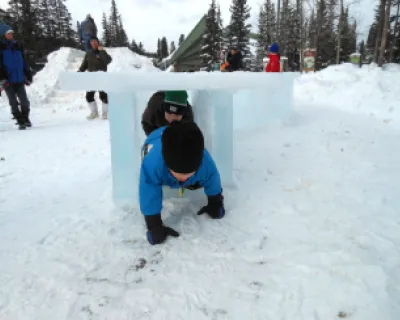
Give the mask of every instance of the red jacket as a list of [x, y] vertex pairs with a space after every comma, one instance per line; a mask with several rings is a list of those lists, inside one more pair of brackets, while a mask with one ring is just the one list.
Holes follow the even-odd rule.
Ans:
[[266, 67], [265, 71], [268, 72], [280, 72], [280, 60], [278, 55], [276, 54], [271, 54], [273, 53], [269, 54], [269, 61]]

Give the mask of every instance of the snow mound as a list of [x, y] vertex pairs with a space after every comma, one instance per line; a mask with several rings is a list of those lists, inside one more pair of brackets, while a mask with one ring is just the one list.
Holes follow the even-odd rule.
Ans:
[[67, 71], [77, 71], [84, 56], [84, 52], [76, 49], [68, 48], [62, 48], [53, 52], [48, 55], [48, 61], [44, 68], [35, 75], [33, 84], [28, 89], [28, 95], [32, 105], [40, 105], [45, 102], [49, 96], [58, 86], [59, 75], [63, 72]]
[[140, 55], [133, 52], [127, 48], [105, 48], [110, 55], [112, 56], [113, 60], [109, 66], [108, 72], [125, 72], [134, 71], [132, 72], [139, 71], [145, 72], [162, 71], [154, 66], [151, 59]]
[[298, 78], [295, 84], [294, 92], [296, 104], [305, 105], [323, 105], [327, 107], [332, 107], [351, 112], [360, 112], [385, 118], [386, 119], [400, 118], [400, 107], [398, 103], [400, 97], [398, 90], [400, 83], [400, 67], [397, 65], [389, 65], [382, 69], [372, 64], [361, 68], [351, 64], [343, 64], [329, 67], [319, 72], [311, 74], [305, 74]]
[[[48, 61], [44, 68], [35, 75], [33, 84], [27, 90], [30, 101], [33, 108], [45, 105], [57, 105], [64, 104], [69, 106], [69, 109], [74, 109], [81, 107], [85, 104], [84, 98], [76, 100], [76, 97], [82, 97], [82, 93], [78, 92], [68, 94], [60, 92], [59, 82], [60, 74], [64, 72], [77, 72], [82, 62], [85, 52], [77, 49], [63, 47], [58, 50], [53, 52], [48, 55]], [[104, 48], [111, 56], [113, 60], [108, 68], [108, 72], [136, 72], [140, 71], [144, 72], [161, 71], [153, 66], [151, 59], [134, 53], [127, 48]], [[0, 103], [0, 107], [5, 107], [9, 104], [5, 97]]]

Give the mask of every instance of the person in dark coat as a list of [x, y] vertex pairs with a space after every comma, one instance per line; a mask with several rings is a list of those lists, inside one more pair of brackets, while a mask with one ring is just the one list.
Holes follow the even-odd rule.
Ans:
[[[93, 37], [90, 42], [92, 49], [87, 52], [79, 69], [78, 72], [86, 72], [84, 71], [95, 72], [100, 71], [107, 72], [107, 66], [111, 63], [112, 59], [110, 55], [106, 52], [102, 46], [100, 46], [99, 41], [96, 37]], [[94, 97], [95, 95], [95, 91], [87, 91], [86, 94], [86, 100], [89, 105], [90, 113], [87, 119], [91, 120], [99, 117], [98, 111], [97, 104]], [[106, 92], [100, 91], [99, 93], [100, 99], [102, 102], [102, 118], [107, 120], [108, 116], [108, 96]]]
[[225, 215], [224, 198], [219, 171], [212, 157], [204, 146], [204, 137], [198, 126], [193, 122], [174, 122], [168, 126], [157, 129], [148, 136], [142, 148], [142, 162], [140, 172], [139, 192], [140, 208], [145, 220], [147, 228], [147, 239], [152, 246], [163, 243], [169, 236], [178, 237], [179, 233], [173, 229], [164, 225], [162, 218], [163, 186], [167, 186], [173, 189], [178, 189], [180, 195], [186, 190], [203, 189], [208, 201], [207, 205], [198, 210], [198, 215], [206, 213], [213, 219], [222, 219]]
[[228, 53], [226, 61], [227, 62], [226, 65], [225, 70], [229, 72], [232, 72], [241, 70], [243, 67], [243, 57], [241, 53], [241, 52], [234, 48]]
[[90, 14], [88, 14], [85, 20], [81, 22], [80, 31], [80, 37], [81, 43], [83, 40], [85, 47], [85, 51], [87, 52], [91, 49], [90, 40], [97, 37], [97, 27], [93, 19]]
[[30, 85], [33, 79], [32, 72], [26, 60], [22, 43], [18, 41], [14, 40], [14, 33], [10, 26], [5, 29], [4, 39], [0, 42], [0, 80], [8, 98], [11, 108], [11, 112], [18, 125], [20, 130], [26, 129], [26, 127], [31, 127], [31, 122], [29, 118], [30, 110], [30, 102], [27, 96], [25, 85]]
[[186, 91], [158, 91], [152, 95], [148, 102], [148, 104], [142, 116], [142, 127], [147, 137], [154, 130], [167, 125], [173, 121], [192, 122], [194, 121], [194, 119], [192, 107], [187, 100], [188, 99], [188, 95]]

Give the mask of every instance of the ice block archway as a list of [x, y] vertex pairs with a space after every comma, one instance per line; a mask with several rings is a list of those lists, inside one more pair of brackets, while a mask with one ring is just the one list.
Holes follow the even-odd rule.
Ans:
[[211, 153], [219, 169], [224, 187], [234, 185], [233, 167], [234, 149], [234, 108], [239, 111], [238, 118], [245, 114], [249, 124], [253, 123], [259, 126], [267, 122], [269, 117], [276, 116], [279, 120], [285, 117], [291, 112], [293, 105], [293, 83], [296, 73], [279, 73], [275, 74], [239, 72], [233, 73], [209, 73], [205, 72], [193, 73], [144, 72], [126, 73], [98, 73], [63, 73], [60, 80], [61, 89], [66, 91], [103, 90], [109, 94], [109, 120], [110, 126], [113, 193], [114, 201], [118, 204], [137, 204], [138, 196], [138, 185], [141, 157], [141, 147], [144, 141], [141, 124], [141, 111], [145, 102], [140, 100], [144, 93], [148, 98], [150, 93], [160, 90], [188, 90], [190, 94], [190, 99], [194, 107], [195, 120], [203, 131], [207, 148]]

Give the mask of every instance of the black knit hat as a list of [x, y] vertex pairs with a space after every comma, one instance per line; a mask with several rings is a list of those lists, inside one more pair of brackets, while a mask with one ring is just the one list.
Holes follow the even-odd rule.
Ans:
[[198, 170], [203, 160], [204, 146], [204, 138], [202, 133], [198, 126], [194, 123], [173, 122], [171, 125], [166, 128], [162, 136], [162, 153], [166, 166], [171, 170], [175, 172], [184, 174], [188, 173], [192, 173]]

